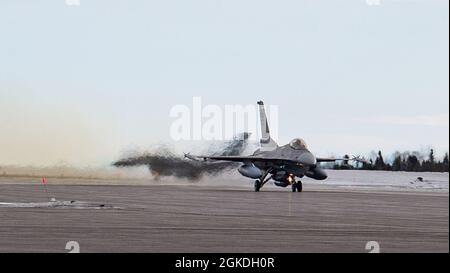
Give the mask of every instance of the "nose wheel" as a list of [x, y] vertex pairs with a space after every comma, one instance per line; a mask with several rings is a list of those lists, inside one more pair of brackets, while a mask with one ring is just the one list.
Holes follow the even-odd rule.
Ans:
[[301, 181], [299, 180], [300, 181], [296, 181], [292, 183], [292, 192], [302, 192], [303, 186]]
[[262, 184], [260, 180], [256, 180], [254, 184], [254, 190], [255, 192], [259, 192], [262, 186]]

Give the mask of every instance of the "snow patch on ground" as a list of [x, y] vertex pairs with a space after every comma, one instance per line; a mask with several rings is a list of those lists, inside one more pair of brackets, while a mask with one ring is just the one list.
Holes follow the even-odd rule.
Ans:
[[[321, 181], [314, 180], [307, 177], [302, 178], [306, 190], [322, 189], [327, 190], [399, 191], [438, 192], [449, 193], [449, 173], [409, 172], [372, 171], [352, 170], [325, 170], [328, 174], [328, 179]], [[147, 170], [145, 178], [125, 177], [118, 176], [108, 179], [94, 179], [81, 177], [47, 178], [47, 183], [50, 188], [53, 185], [128, 185], [132, 186], [161, 185], [199, 186], [218, 187], [230, 189], [253, 189], [254, 180], [242, 176], [235, 170], [228, 171], [216, 176], [204, 176], [202, 179], [193, 181], [186, 179], [181, 179], [173, 177], [165, 177], [155, 180]], [[30, 184], [41, 185], [40, 177], [0, 177], [0, 184]], [[274, 186], [271, 181], [263, 188], [270, 188], [270, 190], [276, 190], [285, 191], [286, 189]], [[417, 178], [421, 177], [422, 181]]]
[[409, 191], [424, 191], [449, 192], [449, 173], [437, 173], [423, 172], [419, 173], [411, 172], [399, 172], [377, 171], [345, 170], [327, 170], [329, 177], [327, 180], [321, 181], [316, 181], [309, 179], [304, 179], [305, 184], [316, 184], [342, 188], [355, 189], [364, 189], [385, 190], [400, 191], [404, 190]]
[[49, 202], [41, 202], [19, 203], [14, 202], [10, 203], [4, 202], [0, 202], [0, 208], [62, 208], [83, 209], [121, 209], [118, 207], [102, 204], [91, 203], [87, 202], [75, 201], [51, 201]]

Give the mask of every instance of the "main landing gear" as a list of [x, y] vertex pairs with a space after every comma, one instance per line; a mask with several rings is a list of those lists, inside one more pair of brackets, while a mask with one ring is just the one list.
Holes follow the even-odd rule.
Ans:
[[292, 184], [292, 192], [302, 192], [303, 186], [301, 181], [300, 180], [298, 181], [294, 181]]
[[[292, 192], [302, 192], [303, 189], [303, 185], [301, 181], [299, 180], [300, 181], [293, 182], [292, 185]], [[256, 180], [254, 183], [254, 190], [255, 192], [259, 192], [264, 184], [260, 180]]]
[[[268, 176], [271, 171], [271, 169], [268, 169], [262, 176], [262, 177], [254, 182], [254, 190], [255, 192], [259, 192], [261, 189], [271, 178], [270, 175], [268, 178]], [[296, 181], [294, 180], [291, 184], [293, 193], [294, 192], [302, 192], [303, 188], [303, 185], [301, 181], [300, 180]]]

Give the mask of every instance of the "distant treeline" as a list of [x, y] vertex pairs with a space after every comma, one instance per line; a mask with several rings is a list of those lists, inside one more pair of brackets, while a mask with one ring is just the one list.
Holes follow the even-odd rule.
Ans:
[[[393, 160], [391, 163], [386, 162], [381, 151], [379, 151], [376, 158], [368, 160], [371, 163], [357, 163], [354, 165], [350, 165], [348, 161], [345, 161], [340, 164], [336, 164], [332, 167], [335, 169], [349, 169], [372, 170], [397, 171], [416, 172], [449, 172], [449, 156], [447, 152], [442, 160], [437, 160], [435, 157], [435, 152], [432, 148], [425, 159], [420, 159], [423, 157], [417, 152], [394, 153]], [[345, 158], [349, 158], [347, 155]]]

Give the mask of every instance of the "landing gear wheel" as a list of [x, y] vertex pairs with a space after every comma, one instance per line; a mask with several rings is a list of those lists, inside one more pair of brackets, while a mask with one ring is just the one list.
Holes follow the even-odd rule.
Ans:
[[297, 182], [293, 182], [292, 185], [292, 192], [296, 192], [297, 190], [297, 185], [298, 187]]
[[254, 184], [254, 188], [255, 192], [259, 192], [261, 188], [261, 184], [260, 180], [256, 180]]
[[302, 192], [303, 186], [301, 181], [298, 181], [296, 184], [296, 188], [298, 192]]

